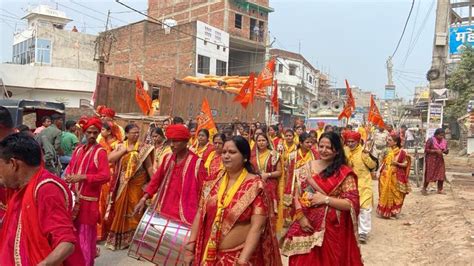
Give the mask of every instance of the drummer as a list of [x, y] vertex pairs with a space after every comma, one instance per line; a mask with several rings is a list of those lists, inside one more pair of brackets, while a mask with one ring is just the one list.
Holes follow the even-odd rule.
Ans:
[[166, 131], [166, 137], [170, 142], [172, 153], [165, 156], [162, 163], [152, 178], [148, 186], [146, 187], [144, 195], [136, 206], [134, 211], [142, 213], [144, 209], [146, 200], [152, 198], [158, 191], [156, 208], [156, 212], [163, 214], [172, 219], [178, 220], [186, 224], [191, 225], [197, 211], [203, 181], [207, 179], [207, 173], [204, 167], [204, 162], [194, 153], [186, 147], [191, 136], [189, 130], [182, 124], [169, 125]]

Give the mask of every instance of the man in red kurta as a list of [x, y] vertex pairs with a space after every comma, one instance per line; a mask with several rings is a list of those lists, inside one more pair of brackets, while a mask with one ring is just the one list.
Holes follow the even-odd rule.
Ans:
[[79, 234], [80, 243], [84, 257], [86, 266], [93, 265], [96, 256], [97, 224], [99, 217], [99, 199], [102, 185], [109, 181], [110, 177], [110, 171], [106, 151], [98, 144], [96, 140], [102, 128], [102, 122], [97, 117], [91, 118], [83, 118], [78, 122], [87, 138], [87, 143], [76, 148], [72, 155], [71, 161], [65, 172], [65, 179], [74, 193], [75, 199], [75, 204], [73, 213], [74, 225]]
[[[14, 133], [14, 125], [10, 114], [7, 108], [0, 106], [0, 141], [10, 134]], [[0, 181], [0, 230], [2, 226], [2, 221], [7, 209], [7, 203], [13, 193], [13, 190], [6, 188]]]
[[64, 181], [53, 175], [42, 167], [42, 158], [40, 145], [31, 137], [25, 134], [16, 133], [9, 136], [0, 142], [0, 179], [5, 186], [15, 191], [9, 203], [9, 207], [5, 216], [4, 225], [1, 232], [0, 251], [0, 266], [18, 265], [84, 265], [82, 256], [71, 218], [72, 206], [72, 195]]
[[158, 191], [156, 207], [156, 211], [170, 218], [178, 220], [190, 225], [193, 221], [198, 208], [199, 201], [201, 194], [202, 181], [206, 179], [207, 171], [205, 170], [203, 161], [186, 147], [190, 137], [189, 131], [184, 125], [178, 124], [168, 126], [166, 133], [167, 139], [171, 141], [170, 146], [173, 153], [165, 156], [162, 163], [157, 171], [153, 176], [149, 184], [145, 190], [145, 194], [135, 208], [135, 212], [142, 212], [144, 208], [146, 200], [154, 196]]

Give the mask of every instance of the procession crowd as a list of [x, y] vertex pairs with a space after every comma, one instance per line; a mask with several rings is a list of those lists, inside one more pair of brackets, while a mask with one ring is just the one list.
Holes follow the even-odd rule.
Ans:
[[[43, 119], [43, 127], [32, 132], [25, 126], [14, 128], [8, 110], [0, 106], [0, 227], [0, 265], [94, 265], [95, 258], [100, 255], [97, 245], [103, 243], [110, 251], [129, 248], [146, 207], [171, 221], [178, 221], [191, 229], [184, 248], [184, 261], [190, 265], [282, 265], [281, 255], [288, 256], [290, 265], [363, 265], [359, 244], [370, 242], [372, 208], [381, 219], [396, 219], [402, 208], [405, 197], [410, 193], [409, 175], [411, 159], [404, 147], [409, 145], [405, 125], [396, 130], [391, 126], [376, 128], [366, 124], [354, 130], [351, 126], [337, 127], [320, 122], [317, 129], [307, 129], [303, 122], [298, 122], [291, 128], [275, 125], [232, 123], [217, 131], [205, 129], [194, 123], [185, 124], [182, 118], [176, 117], [159, 124], [152, 123], [145, 134], [141, 134], [143, 129], [133, 123], [120, 127], [114, 120], [115, 112], [107, 107], [97, 109], [98, 117], [84, 117], [77, 121], [67, 121], [63, 132], [63, 117], [57, 116]], [[439, 193], [443, 193], [445, 174], [443, 155], [449, 152], [443, 129], [439, 129], [425, 143], [426, 172], [422, 193], [426, 195], [429, 182], [437, 182]], [[373, 181], [378, 179], [378, 202], [374, 202]]]

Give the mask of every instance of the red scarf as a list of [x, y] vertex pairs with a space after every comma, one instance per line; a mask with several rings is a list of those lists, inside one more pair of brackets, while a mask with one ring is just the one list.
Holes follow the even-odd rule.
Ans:
[[[35, 191], [44, 170], [41, 167], [28, 183], [26, 187], [18, 191], [16, 191], [11, 200], [12, 203], [15, 200], [21, 200], [21, 208], [20, 217], [18, 222], [18, 226], [21, 226], [21, 231], [20, 235], [27, 251], [29, 264], [36, 265], [42, 261], [52, 252], [52, 248], [47, 238], [41, 233], [40, 222], [38, 216], [38, 212], [35, 195]], [[8, 207], [5, 218], [5, 222], [0, 239], [4, 239], [7, 234], [7, 231], [10, 226], [10, 224], [14, 219], [15, 212], [18, 211]], [[13, 254], [8, 254], [8, 257], [13, 256]], [[3, 246], [0, 250], [6, 250]], [[8, 244], [3, 241], [2, 245]], [[2, 258], [0, 262], [4, 263]], [[8, 258], [4, 258], [9, 262]]]

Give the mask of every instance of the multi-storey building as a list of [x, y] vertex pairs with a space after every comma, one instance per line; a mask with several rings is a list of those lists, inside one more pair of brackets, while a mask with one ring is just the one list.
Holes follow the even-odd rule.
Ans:
[[320, 71], [315, 68], [300, 54], [278, 49], [270, 49], [270, 55], [276, 57], [277, 62], [275, 72], [276, 73], [275, 77], [278, 81], [281, 94], [279, 95], [282, 100], [280, 115], [280, 120], [286, 125], [291, 124], [291, 117], [296, 117], [306, 119], [308, 115], [310, 102], [317, 99], [318, 96], [319, 80]]
[[94, 60], [95, 41], [97, 36], [78, 32], [76, 28], [67, 30], [66, 25], [72, 21], [61, 11], [45, 5], [40, 5], [29, 10], [25, 18], [28, 23], [26, 30], [14, 34], [12, 62], [0, 64], [0, 76], [9, 96], [16, 99], [30, 99], [62, 102], [68, 107], [78, 107], [82, 105], [88, 105], [96, 84], [97, 64]]

